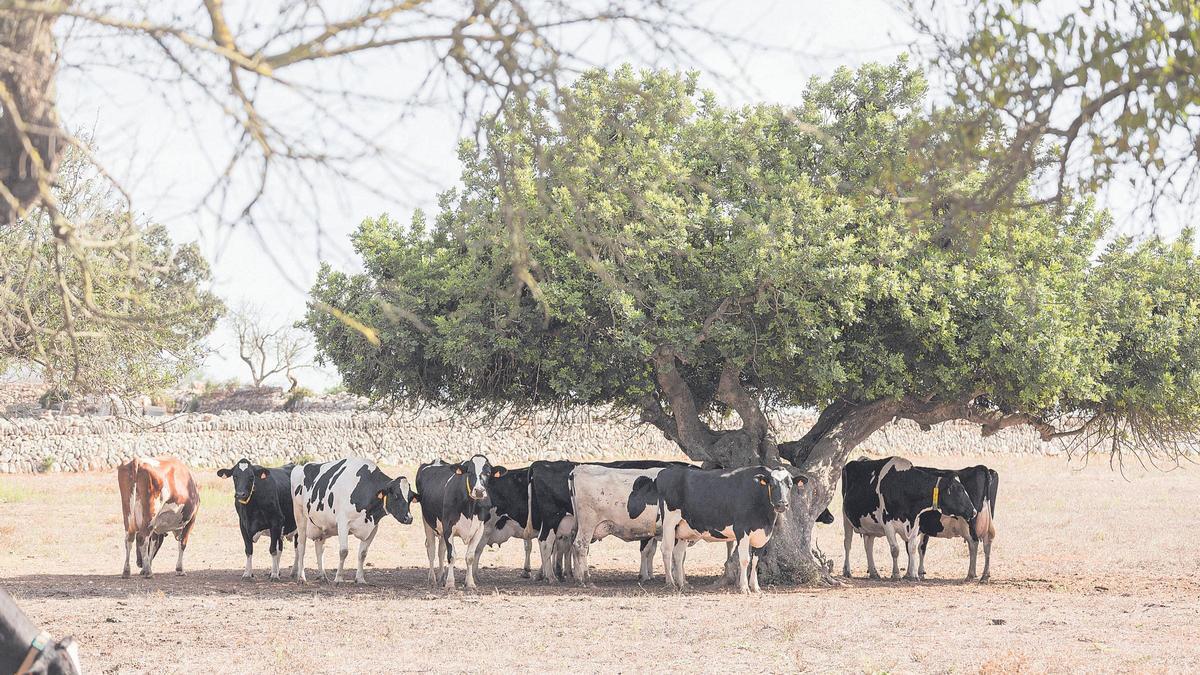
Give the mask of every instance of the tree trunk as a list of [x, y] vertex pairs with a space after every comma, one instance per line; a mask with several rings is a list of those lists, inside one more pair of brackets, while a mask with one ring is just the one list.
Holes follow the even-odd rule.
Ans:
[[855, 406], [835, 403], [825, 410], [811, 431], [800, 441], [782, 444], [779, 449], [780, 455], [802, 470], [810, 479], [802, 495], [778, 521], [767, 551], [758, 565], [761, 583], [781, 584], [811, 584], [828, 578], [828, 571], [819, 564], [813, 554], [812, 533], [816, 517], [833, 499], [842, 468], [854, 449], [876, 431], [894, 418], [897, 403], [892, 401], [879, 401]]
[[66, 145], [61, 139], [55, 101], [54, 85], [58, 62], [57, 48], [52, 31], [55, 17], [32, 12], [26, 14], [13, 11], [0, 14], [0, 226], [7, 225], [38, 201], [43, 190], [53, 183]]

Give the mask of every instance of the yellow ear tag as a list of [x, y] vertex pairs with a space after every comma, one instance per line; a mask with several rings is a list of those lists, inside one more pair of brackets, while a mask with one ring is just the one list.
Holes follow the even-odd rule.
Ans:
[[383, 496], [383, 506], [386, 513], [387, 510], [387, 496], [386, 492]]
[[937, 485], [933, 489], [933, 496], [932, 494], [933, 502], [933, 509], [938, 509], [939, 495], [939, 489]]

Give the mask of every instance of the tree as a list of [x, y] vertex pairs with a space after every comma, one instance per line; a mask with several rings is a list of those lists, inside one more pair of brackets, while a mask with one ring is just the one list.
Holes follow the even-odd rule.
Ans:
[[0, 0], [0, 228], [37, 208], [52, 222], [51, 231], [80, 262], [80, 274], [89, 277], [87, 249], [105, 248], [135, 259], [131, 237], [111, 236], [102, 226], [74, 219], [61, 209], [53, 193], [65, 149], [81, 152], [118, 195], [129, 219], [136, 210], [130, 195], [78, 137], [78, 125], [60, 118], [56, 96], [59, 70], [73, 70], [100, 83], [137, 76], [188, 119], [212, 165], [197, 164], [195, 181], [205, 187], [194, 208], [211, 228], [247, 228], [258, 236], [265, 254], [283, 273], [282, 257], [295, 248], [275, 246], [270, 224], [285, 233], [297, 223], [269, 202], [271, 197], [303, 205], [319, 235], [326, 190], [356, 188], [391, 197], [399, 180], [424, 177], [400, 153], [388, 152], [387, 135], [366, 112], [388, 116], [394, 129], [421, 109], [436, 106], [458, 112], [469, 133], [472, 121], [491, 117], [504, 102], [531, 98], [539, 88], [555, 89], [598, 58], [587, 46], [608, 43], [622, 53], [702, 66], [689, 49], [696, 41], [763, 49], [705, 24], [695, 2], [664, 3], [659, 0], [481, 0], [455, 3], [426, 0], [363, 0], [355, 3], [281, 0], [232, 5], [216, 0], [181, 5], [143, 0]]
[[[927, 167], [910, 145], [927, 123], [920, 111], [924, 79], [902, 61], [890, 67], [870, 66], [810, 84], [803, 106], [724, 108], [696, 87], [695, 78], [666, 73], [590, 72], [569, 89], [571, 116], [557, 121], [535, 106], [494, 125], [488, 153], [463, 145], [462, 189], [446, 193], [433, 223], [417, 212], [408, 228], [385, 216], [364, 220], [352, 241], [365, 266], [360, 274], [321, 269], [306, 320], [321, 360], [335, 364], [349, 390], [387, 404], [435, 405], [487, 416], [505, 412], [607, 405], [654, 426], [691, 458], [722, 467], [760, 462], [793, 464], [811, 479], [811, 491], [791, 509], [761, 569], [774, 580], [810, 580], [816, 572], [810, 553], [812, 520], [830, 502], [841, 467], [857, 446], [885, 424], [905, 418], [927, 427], [950, 419], [977, 423], [985, 436], [1014, 425], [1032, 425], [1044, 439], [1069, 438], [1087, 446], [1173, 457], [1200, 426], [1198, 266], [1188, 237], [1174, 243], [1116, 241], [1092, 259], [1110, 221], [1085, 199], [992, 212], [973, 243], [939, 239], [941, 219], [913, 217], [912, 200], [929, 200]], [[814, 406], [821, 414], [801, 439], [777, 439], [767, 413], [772, 406]], [[533, 284], [516, 276], [508, 263], [513, 247], [528, 247]], [[969, 187], [986, 179], [983, 168], [932, 182]], [[362, 332], [316, 308], [321, 302], [370, 328]], [[524, 239], [514, 243], [504, 218], [519, 220]]]
[[[1118, 178], [1134, 183], [1135, 214], [1150, 223], [1163, 199], [1194, 205], [1200, 194], [1200, 164], [1196, 161], [1200, 130], [1194, 122], [1200, 111], [1200, 6], [1193, 0], [1143, 0], [1131, 3], [1110, 2], [1046, 3], [1035, 0], [989, 0], [964, 6], [947, 2], [901, 1], [931, 53], [930, 64], [944, 74], [945, 90], [958, 123], [954, 133], [941, 138], [939, 160], [966, 151], [970, 161], [989, 161], [996, 169], [961, 202], [963, 209], [1004, 208], [1016, 188], [1037, 173], [1040, 189], [1024, 195], [1026, 200], [1055, 204], [1079, 192], [1092, 192]], [[1000, 142], [978, 145], [978, 138], [993, 134]]]
[[293, 371], [306, 367], [303, 356], [310, 345], [305, 336], [300, 334], [289, 324], [270, 324], [263, 316], [261, 309], [243, 306], [231, 315], [230, 323], [237, 337], [239, 358], [246, 363], [250, 371], [252, 386], [261, 387], [266, 379], [281, 373], [291, 382], [289, 390], [293, 390], [299, 385]]
[[0, 358], [4, 365], [32, 366], [40, 372], [53, 391], [61, 393], [109, 393], [124, 396], [148, 392], [174, 384], [179, 378], [199, 367], [206, 353], [203, 342], [224, 310], [223, 304], [207, 289], [210, 279], [208, 264], [194, 245], [176, 246], [163, 226], [133, 220], [119, 207], [79, 152], [68, 151], [53, 195], [62, 214], [91, 222], [98, 237], [121, 242], [121, 246], [74, 249], [53, 234], [53, 220], [40, 208], [0, 231]]

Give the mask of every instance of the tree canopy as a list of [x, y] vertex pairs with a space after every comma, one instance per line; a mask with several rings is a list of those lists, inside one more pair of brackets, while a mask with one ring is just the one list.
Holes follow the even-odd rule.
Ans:
[[[817, 479], [812, 516], [829, 501], [839, 468], [855, 445], [896, 417], [927, 425], [958, 418], [980, 424], [985, 435], [1015, 424], [1033, 425], [1045, 439], [1071, 436], [1093, 447], [1173, 453], [1200, 425], [1200, 295], [1190, 232], [1173, 243], [1120, 239], [1104, 244], [1110, 221], [1087, 197], [954, 216], [950, 229], [937, 201], [950, 191], [966, 192], [988, 179], [988, 166], [931, 168], [920, 144], [937, 121], [923, 112], [924, 79], [903, 60], [889, 66], [870, 65], [810, 83], [802, 106], [723, 107], [693, 77], [664, 72], [590, 72], [568, 90], [570, 116], [553, 118], [536, 106], [512, 109], [492, 129], [488, 153], [462, 146], [462, 188], [445, 193], [432, 223], [418, 212], [407, 227], [386, 216], [364, 220], [353, 239], [366, 269], [360, 274], [321, 269], [307, 320], [322, 359], [336, 365], [349, 389], [383, 402], [440, 405], [471, 412], [608, 405], [640, 415], [694, 458], [725, 466], [786, 459]], [[764, 410], [784, 405], [821, 409], [819, 422], [802, 439], [776, 439]], [[732, 412], [741, 424], [717, 423]]]
[[84, 247], [73, 249], [53, 232], [53, 221], [44, 211], [36, 209], [0, 233], [0, 364], [33, 366], [58, 393], [107, 393], [127, 395], [152, 391], [170, 385], [199, 366], [206, 352], [203, 342], [225, 307], [208, 289], [209, 266], [195, 245], [176, 246], [162, 225], [135, 222], [112, 198], [78, 152], [68, 151], [54, 193], [59, 209], [69, 217], [89, 220], [98, 237], [121, 243], [112, 247]]

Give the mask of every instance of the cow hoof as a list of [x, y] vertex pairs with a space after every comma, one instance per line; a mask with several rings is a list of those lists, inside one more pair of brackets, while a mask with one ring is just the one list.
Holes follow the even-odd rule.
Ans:
[[742, 595], [748, 595], [750, 591], [747, 587], [739, 587], [738, 589], [738, 593]]
[[252, 574], [243, 574], [240, 578], [244, 581], [250, 581], [254, 579], [254, 575]]
[[525, 579], [529, 579], [531, 578], [531, 574], [529, 570], [524, 570], [520, 573], [519, 577]]
[[979, 578], [979, 582], [982, 583], [988, 583], [990, 580], [990, 575], [985, 574]]
[[122, 572], [121, 577], [124, 578], [130, 578], [131, 575], [130, 570], [127, 569]]
[[271, 581], [279, 582], [281, 579], [280, 575], [272, 575], [269, 577]]
[[869, 574], [869, 579], [877, 581], [881, 581], [882, 577], [878, 574], [876, 573], [872, 573], [874, 574]]
[[186, 572], [184, 570], [180, 569], [175, 571], [176, 576], [186, 576]]
[[843, 577], [849, 579], [849, 578], [853, 578], [851, 572], [847, 571], [849, 570], [844, 570], [842, 574]]

